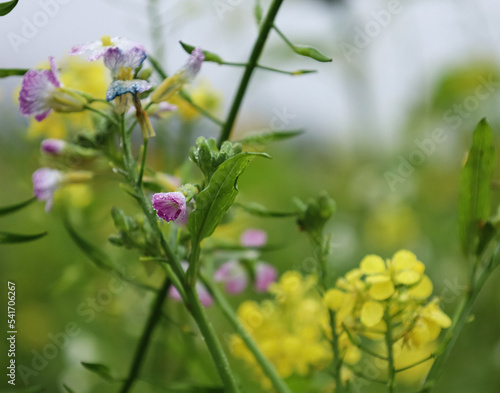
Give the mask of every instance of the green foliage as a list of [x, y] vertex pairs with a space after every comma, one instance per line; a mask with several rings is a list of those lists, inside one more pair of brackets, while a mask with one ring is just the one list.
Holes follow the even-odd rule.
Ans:
[[104, 379], [110, 382], [112, 382], [116, 380], [111, 374], [109, 367], [101, 364], [93, 363], [81, 362], [82, 366], [88, 370], [98, 375]]
[[16, 204], [0, 208], [0, 216], [6, 215], [14, 212], [28, 206], [29, 205], [37, 199], [33, 196], [32, 198]]
[[72, 389], [68, 387], [68, 386], [64, 384], [63, 387], [66, 391], [68, 393], [77, 393]]
[[324, 227], [326, 223], [336, 211], [336, 203], [326, 192], [322, 192], [318, 197], [311, 199], [305, 204], [299, 200], [295, 201], [300, 212], [297, 221], [300, 229], [310, 234], [313, 238], [318, 239], [323, 232]]
[[237, 183], [238, 178], [253, 160], [256, 156], [269, 157], [267, 154], [259, 153], [243, 152], [236, 155], [221, 164], [214, 173], [208, 185], [204, 190], [200, 192], [196, 198], [196, 209], [189, 215], [188, 226], [194, 242], [198, 243], [203, 239], [212, 234], [221, 221], [224, 215], [233, 203], [238, 192]]
[[[224, 64], [224, 60], [218, 55], [212, 52], [211, 52], [204, 50], [203, 51], [205, 57], [204, 61], [217, 63], [218, 64]], [[180, 41], [180, 43], [183, 48], [187, 53], [191, 54], [192, 52], [195, 48], [195, 46], [190, 45]]]
[[21, 243], [33, 241], [43, 237], [47, 235], [47, 232], [45, 232], [37, 234], [30, 235], [20, 234], [9, 233], [5, 232], [0, 232], [0, 245], [4, 244], [8, 244]]
[[138, 249], [146, 256], [154, 255], [157, 250], [156, 242], [151, 237], [151, 232], [149, 224], [145, 221], [143, 216], [139, 216], [135, 218], [129, 217], [120, 209], [116, 207], [112, 207], [111, 213], [115, 226], [118, 231], [118, 235], [110, 235], [109, 240], [114, 246], [123, 246], [128, 249]]
[[248, 213], [259, 217], [272, 218], [280, 218], [293, 217], [298, 215], [299, 213], [295, 211], [293, 212], [281, 212], [273, 211], [269, 210], [260, 204], [255, 202], [245, 204], [241, 203], [235, 203], [235, 207], [236, 206], [241, 208]]
[[12, 0], [12, 1], [1, 3], [0, 4], [0, 16], [4, 16], [11, 12], [17, 5], [19, 0]]
[[276, 132], [274, 131], [250, 135], [237, 142], [241, 143], [243, 145], [266, 145], [273, 142], [278, 141], [286, 140], [303, 134], [304, 130], [291, 130], [287, 131]]
[[292, 48], [294, 52], [302, 56], [308, 57], [320, 62], [332, 62], [332, 58], [330, 58], [321, 53], [319, 50], [311, 46], [301, 45], [293, 45]]
[[465, 254], [468, 255], [475, 251], [480, 251], [483, 247], [477, 250], [478, 238], [490, 215], [490, 185], [495, 162], [495, 152], [493, 144], [493, 135], [491, 127], [484, 118], [478, 125], [474, 133], [472, 146], [470, 150], [464, 167], [461, 172], [458, 214], [459, 235], [462, 248]]
[[217, 141], [213, 138], [206, 139], [203, 137], [199, 137], [196, 142], [196, 146], [191, 148], [190, 153], [190, 159], [197, 164], [197, 165], [209, 181], [214, 173], [222, 163], [242, 152], [242, 146], [238, 143], [232, 143], [228, 141], [224, 142], [219, 150], [217, 147]]
[[27, 72], [30, 70], [26, 69], [0, 69], [0, 78], [4, 78], [10, 76], [22, 76]]

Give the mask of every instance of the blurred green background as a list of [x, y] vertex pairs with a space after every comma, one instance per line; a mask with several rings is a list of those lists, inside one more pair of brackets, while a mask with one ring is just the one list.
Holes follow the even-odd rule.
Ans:
[[[257, 160], [239, 180], [239, 202], [256, 201], [273, 210], [291, 210], [294, 196], [306, 200], [325, 189], [337, 202], [338, 212], [328, 225], [336, 244], [329, 265], [338, 275], [358, 265], [363, 256], [372, 252], [388, 258], [398, 249], [410, 249], [423, 261], [434, 284], [434, 295], [444, 297], [443, 309], [452, 315], [469, 269], [461, 255], [457, 240], [457, 208], [459, 173], [477, 121], [487, 115], [497, 138], [500, 127], [498, 83], [499, 65], [495, 54], [461, 52], [463, 57], [433, 70], [424, 93], [410, 89], [407, 108], [392, 107], [393, 131], [386, 133], [370, 114], [377, 102], [363, 102], [374, 81], [366, 78], [368, 51], [353, 64], [342, 58], [338, 44], [348, 38], [357, 22], [352, 2], [311, 2], [318, 10], [331, 10], [333, 22], [341, 15], [351, 15], [350, 28], [345, 27], [344, 36], [303, 32], [291, 34], [295, 39], [335, 52], [337, 65], [318, 65], [323, 77], [310, 81], [278, 75], [279, 84], [267, 84], [273, 75], [256, 74], [237, 128], [237, 136], [272, 127], [273, 109], [284, 107], [275, 88], [296, 93], [287, 98], [291, 112], [297, 115], [286, 128], [304, 127], [306, 132], [295, 139], [267, 147], [274, 160]], [[48, 215], [39, 202], [18, 213], [0, 218], [0, 231], [31, 233], [48, 231], [48, 236], [31, 244], [0, 246], [1, 297], [5, 300], [7, 279], [17, 284], [17, 364], [33, 368], [27, 387], [41, 385], [49, 392], [61, 391], [63, 382], [78, 392], [106, 392], [117, 389], [81, 367], [81, 361], [107, 364], [118, 377], [125, 375], [150, 306], [151, 295], [130, 285], [119, 286], [112, 276], [93, 265], [72, 242], [62, 223], [63, 205], [72, 205], [71, 222], [86, 239], [106, 252], [125, 274], [138, 276], [152, 285], [160, 285], [160, 274], [149, 275], [135, 252], [113, 247], [106, 239], [115, 231], [109, 211], [115, 205], [132, 215], [139, 212], [121, 189], [117, 177], [102, 175], [93, 182], [91, 189], [76, 188], [62, 196]], [[500, 294], [498, 287], [500, 272], [496, 271], [477, 300], [473, 320], [465, 327], [436, 391], [458, 393], [476, 391], [496, 393], [500, 387]], [[212, 386], [217, 384], [215, 369], [182, 304], [170, 303], [158, 330], [135, 391], [159, 392], [171, 382]], [[11, 97], [13, 86], [21, 82], [12, 78], [3, 85], [0, 142], [0, 206], [8, 205], [32, 196], [31, 173], [42, 164], [39, 146], [42, 137], [27, 134], [27, 124], [12, 108]], [[308, 260], [315, 252], [292, 219], [257, 219], [235, 209], [233, 222], [220, 233], [236, 240], [245, 228], [261, 228], [269, 233], [269, 242], [277, 248], [263, 253], [262, 259], [276, 266], [282, 272], [293, 269], [308, 273]], [[148, 163], [154, 169], [173, 174], [197, 135], [216, 135], [217, 130], [205, 119], [188, 120], [175, 114], [156, 124], [158, 137], [154, 139]], [[323, 83], [335, 90], [342, 79], [357, 98], [349, 102], [350, 121], [329, 123], [314, 112], [341, 111], [335, 103], [315, 88]], [[218, 74], [209, 80], [222, 97], [217, 113], [223, 117], [239, 75], [232, 69], [222, 83]], [[290, 54], [280, 49], [266, 55], [267, 60], [286, 69], [315, 67], [316, 63], [294, 58], [290, 67]], [[53, 358], [37, 364], [38, 355], [68, 328], [68, 324], [79, 332], [56, 348]], [[208, 311], [223, 341], [233, 332], [215, 306]], [[248, 391], [260, 391], [243, 362], [230, 358]], [[314, 391], [323, 381], [314, 381], [315, 388], [297, 376], [290, 381], [296, 392]], [[230, 299], [235, 307], [246, 298], [265, 299], [251, 290]], [[153, 30], [151, 41], [168, 58], [169, 50]], [[227, 33], [238, 29], [232, 23], [212, 17]], [[251, 20], [251, 7], [243, 6], [233, 15]], [[274, 102], [258, 102], [272, 86]], [[4, 340], [0, 340], [0, 357], [3, 368], [7, 348]], [[382, 55], [375, 44], [368, 49], [373, 56]], [[100, 299], [97, 309], [90, 313], [92, 299]], [[17, 391], [26, 388], [19, 373]], [[272, 40], [268, 48], [280, 48], [279, 40]], [[192, 27], [192, 39], [204, 33]], [[291, 8], [302, 9], [302, 2], [291, 2]], [[284, 4], [284, 24], [291, 23]], [[385, 79], [388, 91], [396, 79]], [[25, 67], [44, 61], [41, 56]], [[370, 391], [381, 391], [377, 385], [370, 385]], [[457, 1], [451, 6], [463, 12]], [[216, 40], [207, 49], [218, 48]], [[315, 24], [306, 18], [301, 24]], [[492, 207], [498, 208], [497, 194]], [[2, 380], [0, 387], [10, 392]], [[189, 12], [182, 19], [190, 22]], [[4, 313], [0, 325], [6, 326]], [[303, 104], [309, 113], [300, 112]], [[185, 38], [174, 34], [174, 40]]]

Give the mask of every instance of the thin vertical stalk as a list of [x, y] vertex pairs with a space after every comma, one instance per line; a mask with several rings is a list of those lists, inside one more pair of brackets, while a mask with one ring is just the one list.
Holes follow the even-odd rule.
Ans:
[[386, 325], [385, 341], [387, 350], [388, 368], [389, 378], [388, 385], [388, 389], [389, 393], [393, 393], [394, 391], [395, 379], [396, 371], [394, 363], [393, 343], [392, 330], [392, 322], [390, 314], [390, 306], [388, 302], [384, 314], [384, 318]]
[[261, 54], [265, 45], [269, 33], [273, 26], [275, 19], [283, 0], [273, 0], [273, 1], [265, 18], [261, 25], [259, 35], [255, 43], [244, 72], [227, 118], [221, 132], [221, 135], [218, 142], [219, 148], [222, 144], [222, 143], [230, 138], [233, 127], [253, 72], [256, 67]]

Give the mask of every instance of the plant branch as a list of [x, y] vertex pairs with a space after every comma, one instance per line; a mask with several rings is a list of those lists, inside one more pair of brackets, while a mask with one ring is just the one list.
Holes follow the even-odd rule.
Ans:
[[283, 0], [273, 0], [273, 1], [265, 18], [261, 25], [259, 35], [255, 43], [240, 83], [229, 113], [221, 132], [221, 135], [218, 142], [219, 148], [223, 142], [229, 139], [237, 116], [253, 72], [257, 65], [258, 61], [266, 42], [268, 36]]

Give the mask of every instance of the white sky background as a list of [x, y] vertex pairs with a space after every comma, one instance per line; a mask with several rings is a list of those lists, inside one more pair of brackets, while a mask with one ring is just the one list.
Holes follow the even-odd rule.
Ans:
[[[392, 15], [390, 23], [371, 38], [368, 46], [348, 62], [339, 47], [340, 42], [353, 43], [357, 28], [364, 30], [368, 23], [376, 23], [373, 12], [387, 9], [389, 0], [347, 0], [344, 6], [335, 6], [316, 0], [286, 0], [278, 15], [277, 23], [294, 43], [312, 45], [334, 58], [333, 63], [320, 63], [294, 55], [273, 33], [260, 63], [289, 70], [304, 69], [317, 69], [320, 73], [294, 77], [259, 71], [255, 74], [245, 100], [239, 126], [261, 128], [268, 127], [275, 111], [294, 114], [286, 128], [306, 127], [312, 135], [328, 135], [348, 140], [354, 135], [382, 143], [394, 135], [405, 121], [409, 109], [417, 102], [428, 98], [432, 84], [451, 66], [486, 58], [500, 59], [500, 0], [413, 0], [400, 2], [401, 13]], [[124, 36], [152, 48], [146, 0], [22, 0], [12, 13], [0, 19], [0, 68], [30, 68], [50, 56], [62, 57], [75, 44], [96, 40], [104, 34]], [[228, 61], [246, 61], [257, 33], [253, 12], [253, 0], [159, 0], [164, 34], [165, 55], [163, 61], [170, 73], [185, 63], [186, 55], [177, 43], [182, 40], [215, 52]], [[241, 70], [205, 62], [201, 75], [224, 93], [226, 111], [240, 78]], [[11, 43], [12, 33], [22, 36], [25, 20], [31, 21], [44, 12], [41, 3], [55, 3], [60, 5], [33, 36], [16, 48]], [[12, 77], [0, 81], [0, 96], [3, 107], [12, 105], [12, 90], [21, 80]], [[230, 4], [231, 9], [219, 17], [215, 4]], [[262, 0], [266, 8], [270, 1]]]

